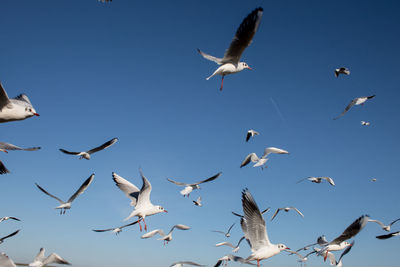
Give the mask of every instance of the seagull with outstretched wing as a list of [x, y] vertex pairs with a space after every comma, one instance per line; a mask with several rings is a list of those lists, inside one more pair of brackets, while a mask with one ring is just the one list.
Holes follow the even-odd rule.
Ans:
[[164, 245], [171, 241], [172, 239], [172, 233], [175, 228], [181, 230], [187, 230], [191, 229], [190, 227], [182, 224], [177, 224], [173, 226], [167, 234], [166, 235], [162, 229], [157, 229], [147, 233], [141, 236], [142, 239], [146, 239], [152, 237], [157, 234], [158, 234], [162, 237], [156, 240], [163, 240], [164, 244]]
[[301, 217], [305, 217], [304, 216], [297, 208], [293, 207], [285, 207], [281, 208], [278, 208], [273, 215], [271, 219], [271, 221], [276, 217], [278, 213], [282, 210], [286, 212], [290, 212], [288, 211], [292, 210], [296, 211]]
[[375, 97], [375, 95], [370, 95], [372, 96], [368, 96], [360, 97], [356, 98], [351, 101], [350, 104], [348, 104], [344, 110], [340, 115], [333, 119], [335, 120], [341, 117], [350, 110], [350, 108], [354, 106], [355, 105], [363, 105], [366, 101]]
[[200, 189], [200, 184], [212, 181], [218, 178], [222, 173], [223, 172], [220, 172], [215, 175], [211, 177], [201, 181], [195, 183], [189, 184], [175, 181], [171, 179], [167, 178], [168, 181], [175, 184], [180, 186], [184, 186], [185, 188], [179, 192], [185, 197], [186, 196], [190, 197], [189, 196], [190, 194], [193, 190], [197, 189]]
[[84, 158], [88, 160], [91, 158], [91, 154], [105, 149], [111, 146], [117, 142], [118, 140], [118, 138], [114, 138], [97, 147], [87, 151], [79, 152], [74, 152], [68, 151], [64, 149], [58, 149], [65, 154], [76, 155], [80, 156], [80, 159]]
[[116, 234], [117, 235], [121, 232], [123, 228], [128, 227], [137, 223], [139, 222], [137, 221], [135, 221], [133, 222], [119, 227], [106, 229], [96, 230], [92, 230], [95, 232], [104, 232], [111, 231], [111, 232]]
[[228, 229], [228, 231], [226, 232], [221, 231], [217, 230], [212, 230], [212, 232], [223, 233], [221, 234], [225, 235], [225, 237], [229, 238], [231, 236], [230, 233], [231, 230], [235, 224], [234, 222]]
[[368, 222], [374, 222], [378, 224], [382, 227], [382, 229], [388, 232], [391, 230], [391, 226], [398, 221], [400, 221], [400, 218], [399, 218], [395, 220], [390, 223], [391, 224], [386, 225], [384, 224], [380, 221], [372, 219], [369, 219]]
[[17, 234], [20, 230], [18, 230], [6, 236], [0, 238], [0, 244], [2, 244], [3, 243], [5, 239], [9, 238]]

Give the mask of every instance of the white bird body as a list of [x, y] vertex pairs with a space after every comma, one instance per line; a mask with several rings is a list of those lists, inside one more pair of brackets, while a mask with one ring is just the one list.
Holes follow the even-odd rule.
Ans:
[[299, 183], [307, 179], [308, 180], [314, 183], [318, 183], [318, 184], [322, 182], [322, 180], [326, 180], [327, 182], [333, 186], [335, 186], [334, 180], [332, 178], [328, 177], [307, 177], [309, 178], [304, 178], [298, 181], [297, 183]]
[[48, 264], [54, 263], [61, 264], [71, 265], [70, 263], [58, 255], [59, 254], [53, 253], [51, 254], [47, 257], [44, 256], [45, 250], [44, 248], [41, 248], [39, 252], [36, 257], [35, 257], [33, 262], [28, 265], [31, 267], [40, 267], [45, 266]]
[[2, 252], [1, 254], [0, 252], [0, 266], [3, 267], [17, 267], [13, 260], [6, 255], [6, 254]]
[[140, 238], [144, 239], [152, 237], [157, 234], [158, 234], [162, 237], [160, 238], [156, 239], [164, 241], [164, 244], [169, 242], [173, 239], [172, 237], [172, 233], [175, 228], [181, 230], [189, 230], [190, 228], [191, 227], [181, 224], [177, 224], [172, 227], [168, 234], [165, 234], [163, 230], [161, 229], [157, 229], [147, 233], [141, 236], [143, 237]]
[[362, 121], [361, 120], [361, 125], [365, 126], [369, 126], [370, 124], [370, 122]]

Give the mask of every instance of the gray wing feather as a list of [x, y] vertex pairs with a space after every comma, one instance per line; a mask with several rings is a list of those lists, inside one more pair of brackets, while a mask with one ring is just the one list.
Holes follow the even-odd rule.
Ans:
[[271, 219], [271, 221], [274, 219], [281, 209], [282, 208], [278, 208], [273, 215]]
[[72, 265], [69, 262], [62, 258], [57, 254], [55, 253], [51, 253], [43, 262], [44, 266], [45, 265], [53, 263], [61, 264]]
[[73, 155], [77, 155], [82, 152], [71, 152], [64, 149], [62, 149], [60, 148], [59, 150], [64, 153], [67, 154]]
[[151, 184], [150, 183], [147, 178], [146, 178], [142, 172], [141, 168], [140, 170], [140, 174], [142, 178], [143, 184], [140, 190], [137, 203], [136, 208], [138, 208], [142, 205], [144, 205], [147, 203], [145, 202], [151, 203], [150, 199], [150, 195], [152, 188]]
[[118, 138], [114, 138], [101, 145], [86, 152], [89, 154], [92, 154], [99, 151], [107, 148], [114, 144], [118, 141]]
[[210, 55], [203, 52], [199, 49], [196, 50], [200, 53], [201, 57], [202, 56], [206, 59], [207, 59], [216, 63], [219, 65], [221, 65], [223, 63], [221, 58], [218, 58]]
[[13, 236], [17, 234], [20, 230], [18, 230], [8, 235], [1, 238], [0, 239], [2, 241]]
[[173, 183], [177, 185], [183, 186], [187, 186], [190, 185], [185, 183], [179, 182], [177, 182], [171, 179], [167, 178], [168, 181]]
[[400, 218], [399, 218], [395, 220], [390, 223], [389, 226], [391, 226], [395, 223], [400, 220]]
[[0, 110], [10, 103], [10, 101], [6, 92], [3, 87], [1, 83], [0, 84]]
[[367, 215], [363, 215], [354, 221], [351, 225], [347, 227], [341, 235], [329, 243], [332, 244], [339, 244], [342, 242], [355, 236], [364, 228], [368, 221], [369, 216]]
[[189, 185], [197, 185], [211, 181], [212, 181], [218, 178], [222, 173], [223, 172], [220, 172], [215, 175], [211, 177], [196, 183], [192, 184]]
[[62, 204], [66, 203], [59, 198], [51, 194], [44, 189], [36, 183], [34, 184], [44, 193], [60, 202]]
[[390, 238], [394, 236], [400, 235], [400, 231], [395, 232], [384, 235], [376, 236], [377, 239], [386, 239]]
[[18, 150], [33, 151], [41, 149], [40, 147], [24, 148], [19, 147], [9, 143], [1, 142], [0, 143], [0, 147], [1, 149], [10, 150]]
[[357, 100], [358, 99], [354, 99], [349, 103], [351, 104], [348, 104], [344, 110], [338, 117], [334, 118], [334, 120], [335, 120], [343, 116], [350, 108], [354, 106]]
[[75, 193], [71, 196], [67, 202], [70, 203], [78, 196], [84, 192], [88, 187], [90, 185], [94, 178], [94, 174], [92, 174], [89, 178], [85, 180], [85, 181]]
[[117, 174], [113, 172], [112, 174], [113, 178], [113, 180], [118, 188], [130, 199], [131, 199], [131, 205], [134, 206], [136, 205], [140, 190], [133, 184], [128, 181]]

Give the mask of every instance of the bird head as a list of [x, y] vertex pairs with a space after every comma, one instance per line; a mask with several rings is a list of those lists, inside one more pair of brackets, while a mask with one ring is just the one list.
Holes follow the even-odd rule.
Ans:
[[248, 69], [253, 70], [248, 64], [244, 62], [240, 62], [239, 64], [239, 68], [242, 69]]
[[30, 117], [35, 115], [36, 116], [40, 116], [33, 107], [27, 107], [26, 106], [25, 111]]

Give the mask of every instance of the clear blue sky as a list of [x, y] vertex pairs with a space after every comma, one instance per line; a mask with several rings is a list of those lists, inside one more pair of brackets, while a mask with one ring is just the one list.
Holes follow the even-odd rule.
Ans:
[[[225, 239], [209, 230], [225, 229], [236, 221], [230, 241], [235, 242], [243, 235], [232, 211], [242, 212], [240, 196], [243, 188], [248, 187], [261, 208], [294, 205], [304, 213], [305, 219], [294, 213], [282, 213], [271, 223], [272, 212], [265, 214], [270, 240], [296, 249], [312, 242], [321, 234], [334, 239], [358, 216], [367, 214], [386, 223], [399, 217], [399, 118], [400, 4], [396, 1], [348, 1], [344, 2], [306, 1], [141, 1], [116, 0], [107, 4], [91, 0], [36, 1], [1, 0], [0, 79], [10, 97], [26, 92], [40, 116], [23, 121], [0, 124], [0, 140], [22, 146], [42, 146], [42, 151], [3, 153], [0, 158], [12, 173], [0, 177], [0, 216], [19, 216], [23, 222], [3, 222], [0, 226], [1, 237], [21, 227], [21, 232], [1, 245], [0, 249], [18, 262], [30, 262], [42, 246], [49, 252], [56, 252], [78, 267], [133, 266], [168, 266], [174, 261], [191, 260], [211, 266], [230, 249], [213, 247]], [[141, 241], [138, 227], [127, 228], [117, 237], [109, 233], [93, 233], [91, 229], [119, 226], [132, 209], [127, 198], [117, 189], [110, 176], [113, 171], [140, 186], [139, 166], [153, 185], [152, 202], [163, 206], [170, 212], [147, 218], [150, 230], [160, 228], [167, 230], [174, 224], [181, 223], [193, 227], [188, 231], [175, 231], [173, 240], [166, 248], [155, 238]], [[243, 18], [259, 5], [265, 9], [262, 22], [253, 42], [241, 58], [255, 69], [226, 77], [223, 91], [219, 92], [220, 77], [205, 80], [218, 66], [204, 59], [196, 51], [196, 47], [215, 56], [222, 56]], [[343, 262], [349, 266], [398, 266], [399, 238], [379, 241], [374, 237], [384, 233], [376, 224], [369, 224], [356, 238], [356, 245]], [[54, 208], [58, 203], [35, 188], [35, 181], [55, 195], [67, 199], [93, 171], [97, 175], [86, 192], [75, 200], [71, 210], [61, 217]], [[267, 145], [289, 150], [290, 155], [272, 155], [266, 170], [250, 167], [239, 169], [240, 162], [250, 151], [260, 154]], [[166, 181], [166, 176], [184, 182], [194, 182], [211, 176], [220, 171], [222, 176], [185, 199], [179, 194], [180, 188]], [[120, 138], [118, 143], [87, 161], [63, 154], [57, 149], [84, 150], [98, 145], [114, 137]], [[354, 97], [377, 94], [363, 106], [356, 106], [339, 120], [333, 120]], [[265, 266], [297, 266], [296, 258], [281, 254], [263, 262]], [[337, 185], [333, 188], [327, 184], [295, 183], [307, 176], [331, 176]], [[352, 71], [350, 76], [335, 78], [333, 70], [344, 65]], [[245, 144], [246, 131], [252, 127], [261, 135]], [[191, 200], [203, 196], [204, 207], [193, 207]], [[324, 266], [320, 258], [311, 257], [309, 266]], [[251, 253], [249, 247], [243, 243], [239, 255], [246, 257]], [[371, 121], [370, 127], [361, 127], [360, 120]], [[372, 177], [379, 179], [376, 183], [369, 182]], [[277, 104], [280, 112], [273, 106], [271, 99]], [[400, 230], [400, 225], [394, 225], [393, 230]]]

